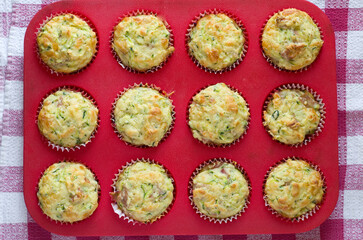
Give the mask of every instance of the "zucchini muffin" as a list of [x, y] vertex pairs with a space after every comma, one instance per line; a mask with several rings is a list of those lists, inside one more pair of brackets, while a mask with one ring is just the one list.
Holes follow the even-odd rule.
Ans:
[[190, 31], [188, 40], [189, 54], [195, 58], [203, 67], [217, 71], [223, 70], [223, 69], [233, 65], [237, 60], [241, 59], [244, 49], [245, 38], [242, 30], [233, 19], [222, 13], [216, 14], [209, 14], [199, 19], [195, 26]]
[[231, 89], [225, 83], [218, 83], [218, 84], [210, 86], [202, 90], [192, 98], [192, 102], [189, 107], [189, 126], [192, 131], [193, 137], [201, 141], [205, 144], [216, 145], [223, 145], [230, 144], [239, 139], [246, 130], [249, 120], [250, 113], [246, 102], [242, 96], [237, 92]]
[[86, 22], [80, 18], [72, 14], [62, 14], [64, 15], [55, 16], [41, 27], [37, 35], [38, 52], [42, 61], [54, 71], [60, 73], [70, 73], [75, 72], [83, 68], [91, 62], [96, 52], [97, 42], [97, 38], [96, 34]]
[[314, 134], [318, 127], [321, 120], [320, 105], [309, 91], [305, 90], [291, 89], [283, 89], [285, 90], [280, 90], [273, 93], [272, 98], [264, 111], [264, 120], [263, 124], [267, 129], [270, 135], [276, 140], [285, 144], [292, 145], [302, 143], [308, 135]]
[[66, 89], [62, 89], [48, 96], [43, 102], [39, 113], [37, 122], [40, 133], [51, 142], [56, 145], [63, 147], [70, 148], [89, 142], [91, 137], [92, 137], [98, 124], [98, 114], [99, 112], [97, 108], [89, 99], [85, 97], [79, 92]]
[[173, 53], [174, 48], [171, 44], [171, 35], [164, 23], [159, 17], [152, 15], [139, 15], [135, 16], [124, 17], [121, 22], [114, 28], [112, 47], [123, 64], [132, 69], [142, 72], [144, 72], [160, 65]]
[[293, 71], [301, 69], [311, 64], [317, 57], [323, 44], [323, 40], [321, 39], [320, 30], [309, 15], [305, 12], [292, 8], [286, 9], [275, 14], [269, 19], [264, 28], [262, 36], [262, 47], [265, 54], [270, 60], [272, 63], [280, 68]]
[[38, 190], [37, 195], [41, 209], [47, 216], [54, 220], [58, 221], [71, 223], [85, 219], [92, 215], [98, 206], [99, 185], [95, 178], [94, 174], [86, 167], [80, 163], [68, 162], [54, 163], [45, 171], [38, 184]]
[[156, 147], [168, 132], [173, 122], [173, 107], [170, 99], [155, 89], [145, 86], [141, 86], [132, 88], [123, 93], [116, 102], [113, 114], [113, 120], [117, 131], [123, 140], [135, 146], [141, 146]]
[[174, 190], [173, 180], [168, 175], [163, 167], [157, 164], [139, 161], [125, 168], [118, 176], [114, 186], [115, 192], [111, 193], [112, 198], [116, 202], [119, 209], [127, 216], [141, 223], [152, 223], [160, 217], [164, 215], [174, 198], [173, 190]]
[[286, 162], [280, 164], [272, 169], [267, 178], [264, 188], [265, 199], [270, 207], [283, 217], [291, 219], [298, 218], [316, 208], [322, 201], [325, 190], [324, 187], [324, 183], [320, 172], [316, 170], [305, 161], [288, 159]]
[[228, 218], [240, 213], [245, 206], [249, 195], [249, 186], [243, 174], [233, 164], [225, 162], [211, 163], [205, 167], [192, 179], [193, 183], [193, 189], [192, 191], [193, 201], [195, 205], [201, 213], [211, 218], [222, 219]]

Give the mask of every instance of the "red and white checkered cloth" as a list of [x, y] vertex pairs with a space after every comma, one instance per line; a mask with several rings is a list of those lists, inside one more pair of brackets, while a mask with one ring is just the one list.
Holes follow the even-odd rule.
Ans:
[[23, 198], [23, 167], [23, 57], [23, 42], [26, 29], [28, 24], [37, 11], [54, 0], [0, 0], [0, 240], [23, 240], [27, 239], [64, 240], [86, 239], [117, 240], [121, 239], [132, 240], [161, 240], [208, 239], [212, 240], [275, 239], [285, 240], [332, 239], [363, 240], [363, 234], [363, 73], [363, 0], [313, 0], [312, 2], [325, 11], [332, 23], [335, 31], [337, 60], [338, 114], [339, 120], [339, 172], [340, 194], [336, 208], [328, 220], [318, 227], [308, 232], [296, 234], [280, 235], [192, 236], [161, 236], [139, 237], [64, 237], [50, 233], [38, 226], [31, 218], [27, 212]]

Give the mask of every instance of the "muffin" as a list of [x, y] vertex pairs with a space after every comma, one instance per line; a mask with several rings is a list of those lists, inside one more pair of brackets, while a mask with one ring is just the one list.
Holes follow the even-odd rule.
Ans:
[[324, 193], [325, 192], [323, 179], [319, 171], [316, 170], [305, 161], [297, 159], [293, 160], [289, 159], [285, 162], [281, 163], [275, 167], [269, 172], [264, 188], [265, 200], [270, 207], [280, 215], [283, 217], [291, 219], [296, 219], [308, 213], [317, 207], [322, 202]]
[[211, 218], [221, 219], [225, 219], [241, 213], [246, 204], [249, 194], [249, 185], [243, 174], [233, 164], [226, 162], [216, 162], [206, 165], [192, 180], [192, 196], [194, 205], [198, 208], [199, 212]]
[[128, 166], [119, 173], [113, 187], [114, 187], [115, 192], [111, 193], [112, 199], [116, 202], [119, 209], [128, 217], [142, 223], [151, 223], [158, 219], [165, 214], [174, 197], [173, 193], [174, 189], [173, 181], [162, 166], [149, 162], [140, 161]]
[[86, 22], [80, 18], [72, 14], [63, 14], [54, 17], [44, 24], [39, 30], [37, 37], [38, 54], [43, 62], [51, 69], [59, 73], [70, 73], [75, 72], [83, 68], [89, 64], [95, 55], [97, 46], [97, 38], [96, 34]]
[[98, 125], [98, 114], [99, 112], [97, 108], [89, 99], [85, 97], [79, 92], [67, 89], [61, 89], [45, 98], [40, 109], [37, 120], [38, 128], [41, 134], [52, 143], [61, 147], [70, 148], [87, 143], [93, 135]]
[[282, 69], [294, 71], [308, 66], [313, 63], [318, 55], [323, 44], [323, 40], [321, 39], [320, 30], [309, 15], [305, 12], [292, 8], [286, 9], [275, 14], [269, 19], [264, 28], [261, 41], [264, 54], [273, 64]]
[[171, 35], [164, 23], [160, 18], [154, 15], [138, 15], [136, 16], [131, 16], [123, 18], [121, 22], [116, 26], [114, 28], [112, 47], [122, 64], [130, 68], [141, 72], [145, 72], [162, 64], [173, 53], [174, 48], [171, 44]]
[[120, 137], [126, 142], [132, 145], [141, 146], [156, 147], [168, 132], [171, 127], [173, 120], [173, 107], [170, 99], [162, 94], [157, 90], [147, 86], [139, 86], [126, 90], [116, 101], [113, 112], [113, 117], [114, 125]]
[[57, 221], [71, 223], [85, 219], [92, 215], [98, 206], [99, 185], [95, 178], [94, 174], [86, 167], [83, 164], [71, 162], [62, 162], [51, 165], [43, 174], [38, 184], [38, 190], [37, 194], [39, 205], [44, 213], [50, 218]]
[[233, 19], [222, 13], [216, 14], [209, 14], [199, 19], [194, 27], [190, 30], [188, 40], [188, 48], [189, 54], [197, 60], [199, 64], [205, 68], [210, 69], [215, 71], [219, 71], [231, 66], [242, 57], [244, 49], [245, 38], [242, 30]]
[[266, 108], [263, 113], [264, 120], [263, 124], [267, 129], [270, 135], [276, 140], [282, 143], [290, 145], [303, 143], [306, 138], [314, 133], [318, 128], [321, 117], [320, 110], [321, 106], [310, 92], [306, 90], [290, 89], [283, 89], [273, 93], [272, 98], [268, 103]]
[[189, 126], [192, 131], [193, 137], [206, 144], [211, 145], [223, 145], [230, 144], [239, 139], [246, 130], [248, 125], [250, 113], [246, 102], [242, 96], [237, 92], [231, 89], [225, 83], [218, 83], [218, 84], [210, 86], [202, 90], [192, 98], [192, 102], [189, 107]]

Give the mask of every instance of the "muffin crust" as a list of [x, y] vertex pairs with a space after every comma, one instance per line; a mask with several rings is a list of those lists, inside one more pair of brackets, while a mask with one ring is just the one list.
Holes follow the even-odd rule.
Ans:
[[71, 223], [85, 219], [92, 215], [98, 205], [98, 197], [99, 185], [93, 174], [88, 168], [81, 164], [72, 162], [62, 162], [53, 164], [45, 171], [38, 184], [38, 190], [37, 195], [40, 207], [47, 216], [56, 221], [67, 222]]
[[162, 216], [172, 202], [174, 197], [173, 194], [174, 187], [171, 179], [167, 174], [164, 168], [157, 164], [145, 162], [137, 162], [123, 170], [118, 176], [115, 185], [116, 190], [111, 196], [123, 213], [135, 220], [144, 223], [150, 223]]
[[319, 29], [310, 16], [305, 12], [292, 8], [286, 9], [275, 14], [270, 18], [264, 28], [262, 36], [262, 48], [267, 57], [277, 66], [283, 69], [292, 70], [292, 71], [301, 69], [311, 64], [317, 57], [323, 44], [323, 40], [321, 38]]
[[230, 66], [242, 57], [244, 48], [245, 38], [242, 30], [233, 20], [223, 13], [217, 14], [209, 14], [199, 19], [195, 27], [191, 30], [188, 42], [189, 52], [203, 67], [218, 71]]
[[265, 196], [270, 207], [284, 217], [292, 219], [293, 218], [297, 218], [309, 212], [322, 202], [324, 191], [324, 183], [320, 173], [309, 165], [306, 161], [288, 159], [287, 161], [276, 166], [270, 173], [268, 177], [264, 188]]
[[38, 49], [39, 55], [43, 62], [53, 70], [60, 73], [70, 73], [75, 72], [83, 68], [90, 63], [96, 52], [97, 40], [96, 34], [86, 22], [80, 18], [72, 14], [63, 14], [55, 17], [48, 21], [39, 31], [37, 38]]
[[290, 89], [286, 89], [275, 92], [272, 99], [268, 104], [266, 109], [264, 112], [264, 126], [266, 126], [270, 134], [274, 139], [283, 143], [292, 145], [302, 143], [308, 134], [309, 135], [314, 133], [318, 127], [321, 117], [319, 104], [311, 93], [306, 90]]
[[144, 86], [142, 87], [136, 87], [128, 90], [117, 100], [114, 112], [114, 120], [117, 131], [121, 135], [123, 140], [135, 146], [143, 146], [156, 147], [170, 129], [173, 119], [173, 107], [171, 101], [168, 97], [164, 96], [158, 91], [149, 87]]
[[210, 86], [202, 90], [192, 98], [192, 102], [189, 108], [189, 125], [193, 133], [193, 137], [201, 141], [206, 144], [219, 145], [228, 144], [232, 143], [239, 138], [246, 130], [250, 114], [247, 104], [243, 97], [238, 93], [229, 88], [225, 83], [219, 83], [218, 84]]
[[225, 163], [221, 162], [207, 166], [193, 178], [193, 201], [201, 213], [210, 217], [220, 219], [231, 217], [239, 213], [245, 205], [249, 194], [248, 183], [241, 172], [230, 163]]
[[98, 124], [98, 109], [90, 100], [83, 96], [80, 92], [76, 92], [71, 90], [64, 89], [56, 92], [50, 95], [44, 100], [40, 111], [38, 115], [38, 128], [41, 134], [54, 144], [64, 147], [71, 148], [88, 142], [95, 130]]
[[173, 53], [174, 49], [170, 42], [170, 33], [163, 22], [159, 17], [152, 15], [139, 15], [135, 16], [125, 17], [114, 29], [114, 33], [112, 46], [123, 64], [131, 68], [141, 72], [144, 72], [160, 65]]

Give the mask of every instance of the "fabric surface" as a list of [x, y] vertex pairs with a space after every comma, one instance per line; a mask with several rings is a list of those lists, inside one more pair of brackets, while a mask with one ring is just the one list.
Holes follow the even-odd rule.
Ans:
[[332, 22], [335, 31], [337, 60], [338, 115], [339, 119], [339, 173], [340, 191], [338, 203], [331, 216], [320, 226], [308, 232], [298, 234], [278, 235], [194, 236], [161, 236], [139, 237], [64, 237], [50, 233], [38, 226], [31, 218], [27, 212], [23, 197], [23, 170], [22, 166], [23, 156], [23, 41], [27, 25], [38, 10], [55, 0], [0, 0], [0, 239], [9, 240], [37, 239], [56, 240], [99, 240], [117, 240], [121, 239], [132, 240], [160, 240], [209, 239], [214, 240], [271, 239], [296, 240], [319, 239], [343, 239], [356, 240], [363, 239], [363, 114], [363, 0], [317, 0], [311, 1], [325, 12]]

